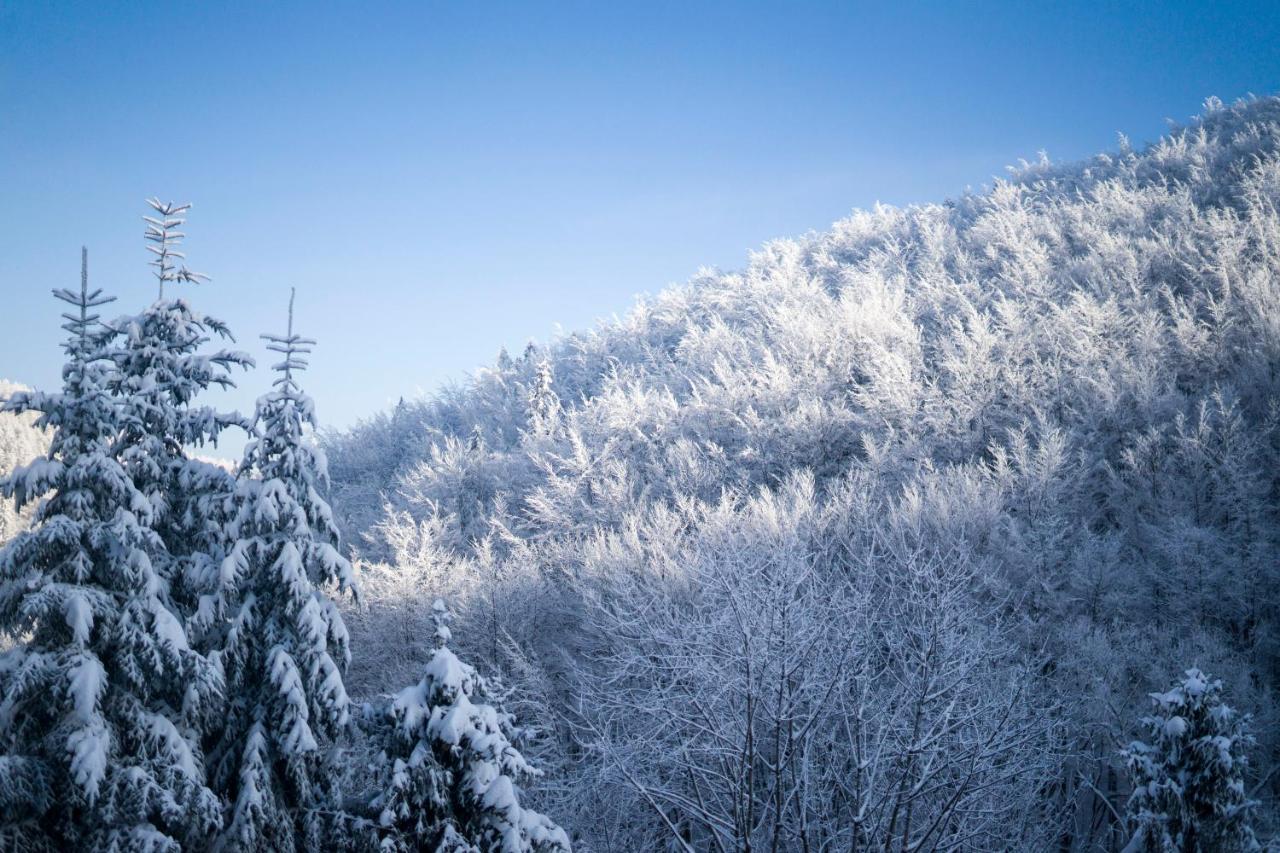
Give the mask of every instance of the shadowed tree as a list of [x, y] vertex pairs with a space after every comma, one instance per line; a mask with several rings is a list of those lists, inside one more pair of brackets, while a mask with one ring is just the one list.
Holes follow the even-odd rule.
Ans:
[[197, 729], [218, 707], [222, 682], [217, 668], [192, 649], [158, 568], [169, 560], [162, 541], [151, 528], [155, 509], [112, 452], [120, 428], [119, 413], [108, 392], [111, 364], [105, 347], [114, 335], [92, 311], [112, 300], [87, 286], [87, 271], [83, 265], [79, 293], [55, 289], [54, 296], [72, 306], [63, 328], [68, 331], [62, 393], [19, 392], [8, 401], [6, 410], [39, 412], [39, 424], [53, 430], [48, 455], [16, 470], [0, 487], [20, 506], [43, 495], [32, 529], [19, 534], [0, 553], [0, 628], [22, 640], [0, 658], [0, 848], [7, 850], [57, 849], [174, 851], [203, 847], [221, 823], [220, 806], [206, 785]]

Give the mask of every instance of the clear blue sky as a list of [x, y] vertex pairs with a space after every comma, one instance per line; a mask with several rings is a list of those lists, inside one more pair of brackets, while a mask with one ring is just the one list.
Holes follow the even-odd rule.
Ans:
[[[1119, 131], [1141, 144], [1197, 111], [1203, 99], [1280, 91], [1280, 3], [661, 3], [74, 3], [0, 2], [0, 376], [49, 387], [58, 383], [60, 330], [50, 288], [75, 284], [81, 243], [89, 245], [92, 281], [120, 296], [120, 310], [138, 311], [154, 296], [141, 237], [144, 196], [194, 201], [187, 246], [192, 267], [215, 277], [191, 296], [198, 308], [228, 320], [246, 349], [268, 364], [256, 335], [282, 327], [289, 286], [299, 288], [298, 325], [320, 341], [307, 384], [326, 423], [344, 426], [396, 400], [461, 378], [497, 353], [625, 311], [636, 296], [688, 278], [701, 264], [733, 268], [766, 239], [824, 228], [856, 207], [938, 200], [987, 183], [1019, 158], [1076, 159], [1113, 146]], [[270, 380], [261, 368], [220, 403], [247, 409]]]

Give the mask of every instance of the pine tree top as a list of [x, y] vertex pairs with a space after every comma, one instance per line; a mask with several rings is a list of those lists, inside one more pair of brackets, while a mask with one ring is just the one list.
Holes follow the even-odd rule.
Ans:
[[158, 298], [163, 300], [166, 282], [198, 284], [210, 280], [209, 276], [188, 269], [185, 265], [186, 254], [176, 249], [187, 234], [178, 230], [186, 221], [183, 215], [193, 207], [190, 203], [178, 204], [171, 202], [162, 202], [157, 198], [147, 198], [147, 202], [159, 217], [144, 216], [143, 220], [147, 223], [145, 237], [151, 244], [146, 248], [156, 256], [149, 262], [158, 283]]

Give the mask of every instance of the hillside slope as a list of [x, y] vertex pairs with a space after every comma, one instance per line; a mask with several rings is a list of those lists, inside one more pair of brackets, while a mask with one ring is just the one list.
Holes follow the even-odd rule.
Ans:
[[[36, 457], [45, 453], [48, 446], [48, 437], [32, 425], [33, 417], [0, 413], [0, 476], [7, 474], [16, 466], [26, 464]], [[8, 501], [0, 504], [0, 544], [11, 537], [25, 521], [26, 515], [19, 516]], [[4, 400], [15, 391], [25, 390], [25, 387], [0, 378], [0, 400]]]
[[[741, 272], [705, 271], [610, 322], [481, 369], [471, 381], [327, 437], [336, 506], [364, 560], [371, 609], [355, 617], [370, 654], [355, 664], [357, 689], [376, 691], [403, 679], [378, 642], [409, 648], [403, 665], [416, 667], [429, 636], [419, 604], [443, 593], [460, 602], [474, 654], [505, 674], [528, 709], [562, 721], [543, 741], [546, 762], [563, 755], [557, 809], [589, 849], [653, 849], [669, 842], [658, 808], [698, 847], [734, 837], [783, 838], [782, 848], [850, 844], [851, 813], [868, 839], [904, 833], [894, 804], [865, 792], [911, 784], [909, 750], [861, 785], [854, 736], [833, 734], [838, 720], [865, 719], [833, 698], [868, 690], [862, 710], [905, 703], [886, 684], [910, 685], [912, 636], [950, 636], [956, 707], [972, 712], [967, 737], [939, 746], [938, 768], [958, 759], [992, 718], [1014, 720], [1035, 751], [991, 759], [990, 777], [1039, 779], [1034, 793], [993, 784], [957, 818], [940, 803], [918, 804], [944, 826], [963, 826], [977, 848], [1050, 844], [1106, 849], [1118, 841], [1109, 805], [1127, 794], [1113, 744], [1131, 735], [1147, 697], [1193, 663], [1224, 678], [1230, 702], [1255, 715], [1254, 780], [1280, 763], [1280, 516], [1280, 97], [1225, 105], [1211, 100], [1203, 116], [1139, 152], [1127, 147], [1080, 164], [1028, 164], [987, 191], [937, 205], [856, 212], [824, 233], [767, 244]], [[692, 773], [763, 735], [750, 678], [786, 671], [802, 661], [808, 678], [771, 731], [823, 732], [804, 755], [776, 753], [763, 764], [804, 768], [804, 784]], [[746, 628], [723, 623], [725, 611], [795, 617]], [[1259, 788], [1264, 824], [1274, 822], [1280, 773]], [[984, 685], [1017, 685], [1018, 706], [1003, 711]], [[873, 742], [893, 745], [900, 719], [875, 722]], [[968, 615], [965, 624], [936, 621], [939, 613]], [[1038, 818], [1014, 830], [1008, 815]], [[760, 804], [742, 825], [743, 801]]]

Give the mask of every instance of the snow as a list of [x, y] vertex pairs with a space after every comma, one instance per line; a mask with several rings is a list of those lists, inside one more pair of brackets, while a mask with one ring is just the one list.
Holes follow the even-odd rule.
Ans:
[[100, 784], [106, 773], [108, 760], [109, 735], [100, 720], [95, 719], [87, 725], [73, 731], [67, 738], [67, 748], [71, 755], [71, 769], [74, 780], [83, 790], [91, 803], [96, 800]]
[[71, 628], [74, 640], [78, 645], [82, 646], [88, 641], [93, 624], [93, 612], [88, 602], [83, 595], [73, 593], [67, 597], [65, 604], [65, 622]]
[[1208, 686], [1207, 680], [1201, 671], [1197, 669], [1190, 669], [1186, 671], [1186, 678], [1182, 685], [1183, 689], [1187, 695], [1194, 698], [1202, 695]]
[[164, 749], [173, 761], [178, 770], [190, 780], [199, 781], [200, 775], [191, 745], [170, 719], [158, 714], [145, 714], [144, 720], [149, 740]]
[[106, 673], [101, 663], [96, 657], [81, 655], [78, 659], [78, 663], [69, 670], [69, 692], [77, 721], [82, 724], [87, 724], [97, 716], [97, 708], [99, 700], [106, 687]]
[[308, 724], [309, 714], [306, 689], [292, 656], [281, 646], [276, 646], [269, 652], [268, 661], [271, 680], [284, 704], [284, 724], [287, 729], [283, 732], [282, 745], [286, 753], [297, 754], [316, 751], [319, 747], [314, 734]]
[[449, 692], [470, 692], [470, 686], [475, 670], [464, 663], [447, 647], [442, 647], [434, 653], [425, 670], [425, 676], [432, 684]]
[[173, 652], [188, 651], [189, 647], [188, 639], [185, 630], [171, 611], [157, 600], [153, 598], [152, 603], [153, 627], [158, 640]]

